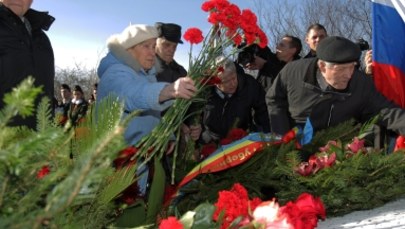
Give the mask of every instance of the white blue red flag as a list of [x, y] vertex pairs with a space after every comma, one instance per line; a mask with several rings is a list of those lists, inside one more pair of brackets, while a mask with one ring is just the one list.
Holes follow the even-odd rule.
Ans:
[[376, 86], [378, 90], [388, 98], [404, 108], [405, 108], [405, 0], [373, 0], [373, 73]]

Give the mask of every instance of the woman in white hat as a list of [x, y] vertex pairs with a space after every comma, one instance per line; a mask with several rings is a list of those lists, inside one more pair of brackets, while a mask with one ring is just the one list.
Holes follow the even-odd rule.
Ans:
[[128, 144], [133, 145], [139, 141], [142, 137], [150, 132], [159, 122], [161, 118], [161, 112], [170, 106], [174, 98], [180, 98], [189, 99], [195, 94], [196, 90], [194, 83], [190, 77], [182, 77], [173, 83], [157, 82], [156, 77], [159, 68], [155, 53], [156, 40], [158, 36], [158, 32], [154, 26], [138, 24], [127, 27], [122, 33], [113, 35], [108, 39], [107, 43], [109, 51], [107, 55], [102, 59], [98, 68], [98, 75], [100, 79], [97, 99], [98, 101], [111, 94], [116, 96], [125, 103], [125, 113], [130, 113], [140, 109], [142, 113], [131, 121], [124, 135]]

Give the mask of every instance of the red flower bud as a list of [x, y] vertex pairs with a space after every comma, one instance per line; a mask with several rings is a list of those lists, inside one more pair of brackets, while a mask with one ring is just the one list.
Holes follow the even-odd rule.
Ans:
[[43, 166], [38, 172], [37, 175], [37, 179], [41, 179], [45, 177], [45, 176], [49, 174], [50, 170], [49, 166], [47, 165]]

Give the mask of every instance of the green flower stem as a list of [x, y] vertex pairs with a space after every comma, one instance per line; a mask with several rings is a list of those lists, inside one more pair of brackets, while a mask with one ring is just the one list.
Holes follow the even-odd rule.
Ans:
[[[136, 146], [139, 150], [137, 155], [135, 157], [139, 158], [142, 162], [141, 166], [148, 163], [152, 158], [156, 156], [161, 159], [166, 151], [169, 141], [173, 140], [172, 135], [178, 131], [181, 125], [187, 117], [187, 112], [191, 104], [199, 99], [205, 100], [204, 93], [202, 93], [207, 86], [206, 84], [211, 76], [215, 76], [218, 72], [217, 67], [219, 63], [215, 62], [218, 56], [224, 56], [227, 58], [240, 51], [233, 44], [232, 38], [221, 38], [220, 34], [225, 34], [225, 31], [220, 31], [219, 27], [214, 26], [211, 29], [208, 36], [204, 39], [201, 50], [194, 60], [191, 56], [193, 45], [190, 46], [189, 61], [189, 71], [188, 75], [193, 79], [197, 90], [196, 95], [192, 100], [187, 100], [179, 98], [175, 100], [173, 104], [166, 113], [159, 124], [150, 133], [140, 140]], [[177, 147], [180, 138], [176, 138], [175, 142]], [[225, 51], [230, 54], [225, 55]], [[173, 163], [175, 164], [176, 155]], [[236, 32], [234, 36], [238, 35]]]

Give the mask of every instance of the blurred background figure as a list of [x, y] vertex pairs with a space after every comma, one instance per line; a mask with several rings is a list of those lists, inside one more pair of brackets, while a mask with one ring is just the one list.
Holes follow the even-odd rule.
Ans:
[[326, 29], [323, 25], [316, 23], [309, 26], [306, 33], [305, 41], [307, 44], [310, 50], [304, 58], [307, 58], [316, 57], [316, 50], [319, 43], [322, 40], [328, 36], [327, 33]]
[[78, 125], [81, 121], [83, 121], [86, 115], [88, 107], [88, 103], [85, 99], [84, 94], [80, 86], [79, 85], [75, 85], [73, 91], [73, 97], [71, 101], [70, 106], [68, 113], [68, 119], [69, 125], [68, 127], [72, 126], [74, 127]]
[[57, 124], [60, 126], [64, 126], [66, 123], [68, 119], [68, 110], [69, 112], [72, 96], [72, 95], [70, 87], [66, 84], [62, 84], [60, 87], [60, 94], [62, 99], [59, 103], [55, 111], [55, 115]]
[[97, 96], [97, 91], [98, 83], [95, 83], [92, 88], [92, 93], [91, 91], [90, 97], [88, 101], [89, 104], [93, 104], [96, 100]]
[[238, 63], [248, 70], [253, 71], [258, 70], [256, 80], [261, 84], [265, 91], [269, 89], [274, 80], [277, 75], [286, 64], [294, 60], [300, 59], [300, 53], [302, 49], [302, 44], [300, 39], [296, 37], [289, 35], [284, 35], [282, 39], [278, 42], [276, 48], [276, 52], [274, 53], [267, 47], [261, 48], [256, 44], [246, 47], [243, 51], [238, 54]]

